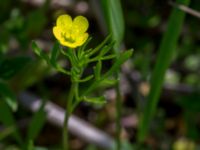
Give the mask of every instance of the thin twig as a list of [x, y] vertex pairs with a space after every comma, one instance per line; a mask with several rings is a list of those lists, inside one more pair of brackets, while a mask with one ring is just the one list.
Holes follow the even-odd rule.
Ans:
[[196, 17], [200, 19], [200, 12], [199, 12], [184, 5], [176, 3], [172, 1], [169, 2], [170, 5], [179, 9], [187, 13]]

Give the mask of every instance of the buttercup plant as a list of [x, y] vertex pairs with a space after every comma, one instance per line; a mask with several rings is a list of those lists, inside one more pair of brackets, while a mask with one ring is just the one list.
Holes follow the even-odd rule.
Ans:
[[[87, 48], [88, 43], [91, 39], [88, 33], [86, 32], [89, 26], [88, 20], [82, 16], [78, 16], [73, 20], [67, 13], [58, 17], [56, 22], [56, 26], [53, 27], [53, 33], [58, 42], [55, 43], [50, 53], [47, 54], [39, 48], [35, 42], [32, 43], [32, 46], [35, 53], [43, 59], [51, 66], [59, 72], [63, 73], [70, 76], [71, 82], [71, 86], [67, 100], [66, 107], [66, 111], [64, 120], [63, 131], [63, 146], [64, 150], [69, 150], [67, 125], [70, 116], [78, 105], [79, 103], [84, 101], [99, 104], [104, 104], [106, 101], [104, 96], [96, 97], [91, 97], [90, 95], [98, 86], [103, 85], [107, 86], [114, 85], [117, 79], [110, 80], [110, 78], [113, 74], [119, 70], [121, 65], [132, 55], [132, 49], [122, 53], [116, 60], [116, 54], [112, 50], [114, 43], [111, 39], [111, 35], [107, 36], [105, 40], [95, 48]], [[70, 63], [70, 70], [65, 69], [59, 64], [57, 60], [60, 55], [63, 55]], [[114, 63], [113, 64], [108, 71], [102, 74], [102, 61], [107, 60], [111, 60], [114, 59]], [[93, 74], [83, 77], [83, 73], [86, 68], [90, 63], [95, 63], [93, 71]], [[85, 82], [89, 83], [84, 85], [86, 86], [84, 89], [80, 89], [79, 85]]]

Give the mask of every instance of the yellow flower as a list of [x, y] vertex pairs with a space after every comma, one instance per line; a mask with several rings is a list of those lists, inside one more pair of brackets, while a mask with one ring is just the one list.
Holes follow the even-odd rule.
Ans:
[[53, 27], [53, 33], [56, 38], [62, 45], [67, 46], [71, 48], [75, 48], [84, 44], [88, 37], [89, 36], [87, 32], [86, 32], [89, 26], [88, 20], [85, 17], [81, 16], [77, 16], [73, 21], [70, 15], [65, 14], [58, 17], [56, 22], [56, 26]]

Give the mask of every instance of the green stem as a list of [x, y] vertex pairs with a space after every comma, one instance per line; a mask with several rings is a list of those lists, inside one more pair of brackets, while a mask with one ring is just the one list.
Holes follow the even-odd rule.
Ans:
[[74, 88], [76, 88], [77, 84], [78, 83], [73, 82], [72, 83], [69, 94], [66, 105], [65, 118], [64, 117], [63, 132], [63, 149], [65, 150], [69, 150], [69, 139], [68, 128], [68, 124], [69, 118], [73, 111], [71, 105], [72, 107], [72, 103], [74, 98], [75, 93], [74, 92]]
[[[122, 99], [120, 91], [120, 85], [118, 80], [115, 88], [116, 92], [116, 147], [117, 145], [116, 150], [121, 150], [121, 137], [120, 139], [121, 131], [121, 120], [122, 104]], [[119, 73], [117, 73], [116, 76], [116, 78], [119, 78]]]

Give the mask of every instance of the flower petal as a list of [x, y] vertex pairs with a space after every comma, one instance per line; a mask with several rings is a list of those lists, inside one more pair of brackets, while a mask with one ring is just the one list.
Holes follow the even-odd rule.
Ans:
[[77, 16], [73, 21], [73, 26], [72, 24], [73, 31], [80, 33], [83, 33], [88, 29], [89, 25], [88, 21], [85, 17], [81, 16]]
[[66, 14], [64, 15], [59, 16], [56, 22], [56, 25], [64, 30], [68, 30], [71, 29], [72, 25], [72, 20], [71, 16], [70, 16]]
[[84, 44], [88, 38], [89, 34], [88, 36], [88, 33], [85, 33], [81, 35], [76, 39], [76, 42], [77, 46], [80, 46]]
[[62, 38], [61, 33], [61, 29], [59, 27], [55, 26], [53, 28], [53, 33], [57, 40], [61, 40]]
[[77, 46], [77, 44], [76, 43], [72, 43], [63, 39], [62, 39], [59, 41], [60, 43], [61, 44], [68, 47], [72, 48], [76, 48]]

